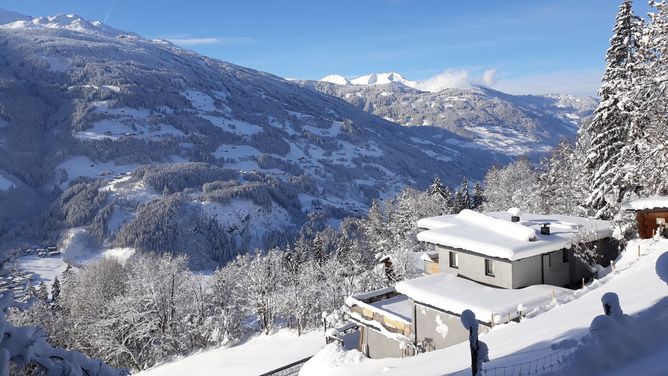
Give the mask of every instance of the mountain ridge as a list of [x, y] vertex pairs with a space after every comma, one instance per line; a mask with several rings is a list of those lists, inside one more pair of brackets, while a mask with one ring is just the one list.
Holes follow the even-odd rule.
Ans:
[[[18, 187], [0, 192], [0, 232], [4, 249], [22, 243], [52, 243], [73, 228], [96, 247], [131, 247], [147, 251], [189, 253], [194, 268], [211, 268], [237, 254], [286, 242], [305, 228], [320, 228], [365, 210], [374, 198], [389, 198], [405, 186], [425, 187], [438, 175], [449, 185], [456, 185], [464, 174], [478, 181], [490, 165], [510, 160], [506, 155], [479, 148], [451, 132], [429, 127], [405, 128], [361, 110], [340, 99], [266, 73], [209, 58], [160, 40], [152, 40], [68, 15], [19, 21], [0, 26], [0, 97], [0, 145], [0, 171]], [[27, 204], [20, 210], [5, 210], [18, 200]]]

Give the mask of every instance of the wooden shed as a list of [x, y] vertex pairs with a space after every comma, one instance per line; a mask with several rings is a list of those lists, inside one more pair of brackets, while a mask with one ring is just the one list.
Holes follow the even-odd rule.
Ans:
[[636, 214], [638, 232], [640, 239], [647, 239], [652, 238], [658, 231], [661, 236], [667, 236], [668, 208], [668, 196], [654, 196], [626, 202], [623, 206], [624, 210], [634, 211]]

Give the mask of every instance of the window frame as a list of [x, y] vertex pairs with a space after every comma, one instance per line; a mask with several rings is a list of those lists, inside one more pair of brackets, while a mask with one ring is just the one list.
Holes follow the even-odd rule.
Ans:
[[449, 251], [449, 264], [450, 268], [457, 269], [459, 269], [459, 259], [458, 254], [457, 252]]
[[485, 275], [489, 277], [495, 277], [495, 267], [494, 260], [489, 259], [485, 258]]

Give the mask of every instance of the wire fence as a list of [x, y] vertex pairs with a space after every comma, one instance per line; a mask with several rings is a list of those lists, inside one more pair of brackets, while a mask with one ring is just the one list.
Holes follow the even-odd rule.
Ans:
[[485, 362], [479, 373], [482, 376], [527, 376], [542, 375], [557, 371], [572, 363], [575, 357], [576, 347], [560, 350], [539, 358], [519, 363], [489, 368], [485, 368]]

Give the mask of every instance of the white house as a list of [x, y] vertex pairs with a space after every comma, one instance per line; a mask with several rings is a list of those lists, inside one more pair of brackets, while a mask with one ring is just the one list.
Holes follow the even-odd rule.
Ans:
[[417, 234], [419, 240], [433, 245], [437, 256], [433, 252], [424, 258], [426, 272], [436, 273], [398, 283], [394, 288], [384, 289], [348, 297], [345, 307], [348, 317], [359, 326], [359, 349], [372, 358], [409, 356], [421, 351], [429, 351], [446, 347], [466, 340], [468, 335], [460, 320], [461, 312], [470, 308], [480, 322], [480, 332], [484, 333], [495, 325], [518, 319], [532, 309], [548, 304], [555, 298], [572, 293], [566, 287], [574, 287], [592, 274], [575, 256], [572, 248], [573, 244], [588, 243], [605, 252], [615, 252], [608, 241], [611, 234], [609, 222], [571, 216], [523, 214], [518, 210], [483, 214], [465, 209], [459, 214], [420, 219], [417, 226], [425, 230]]

